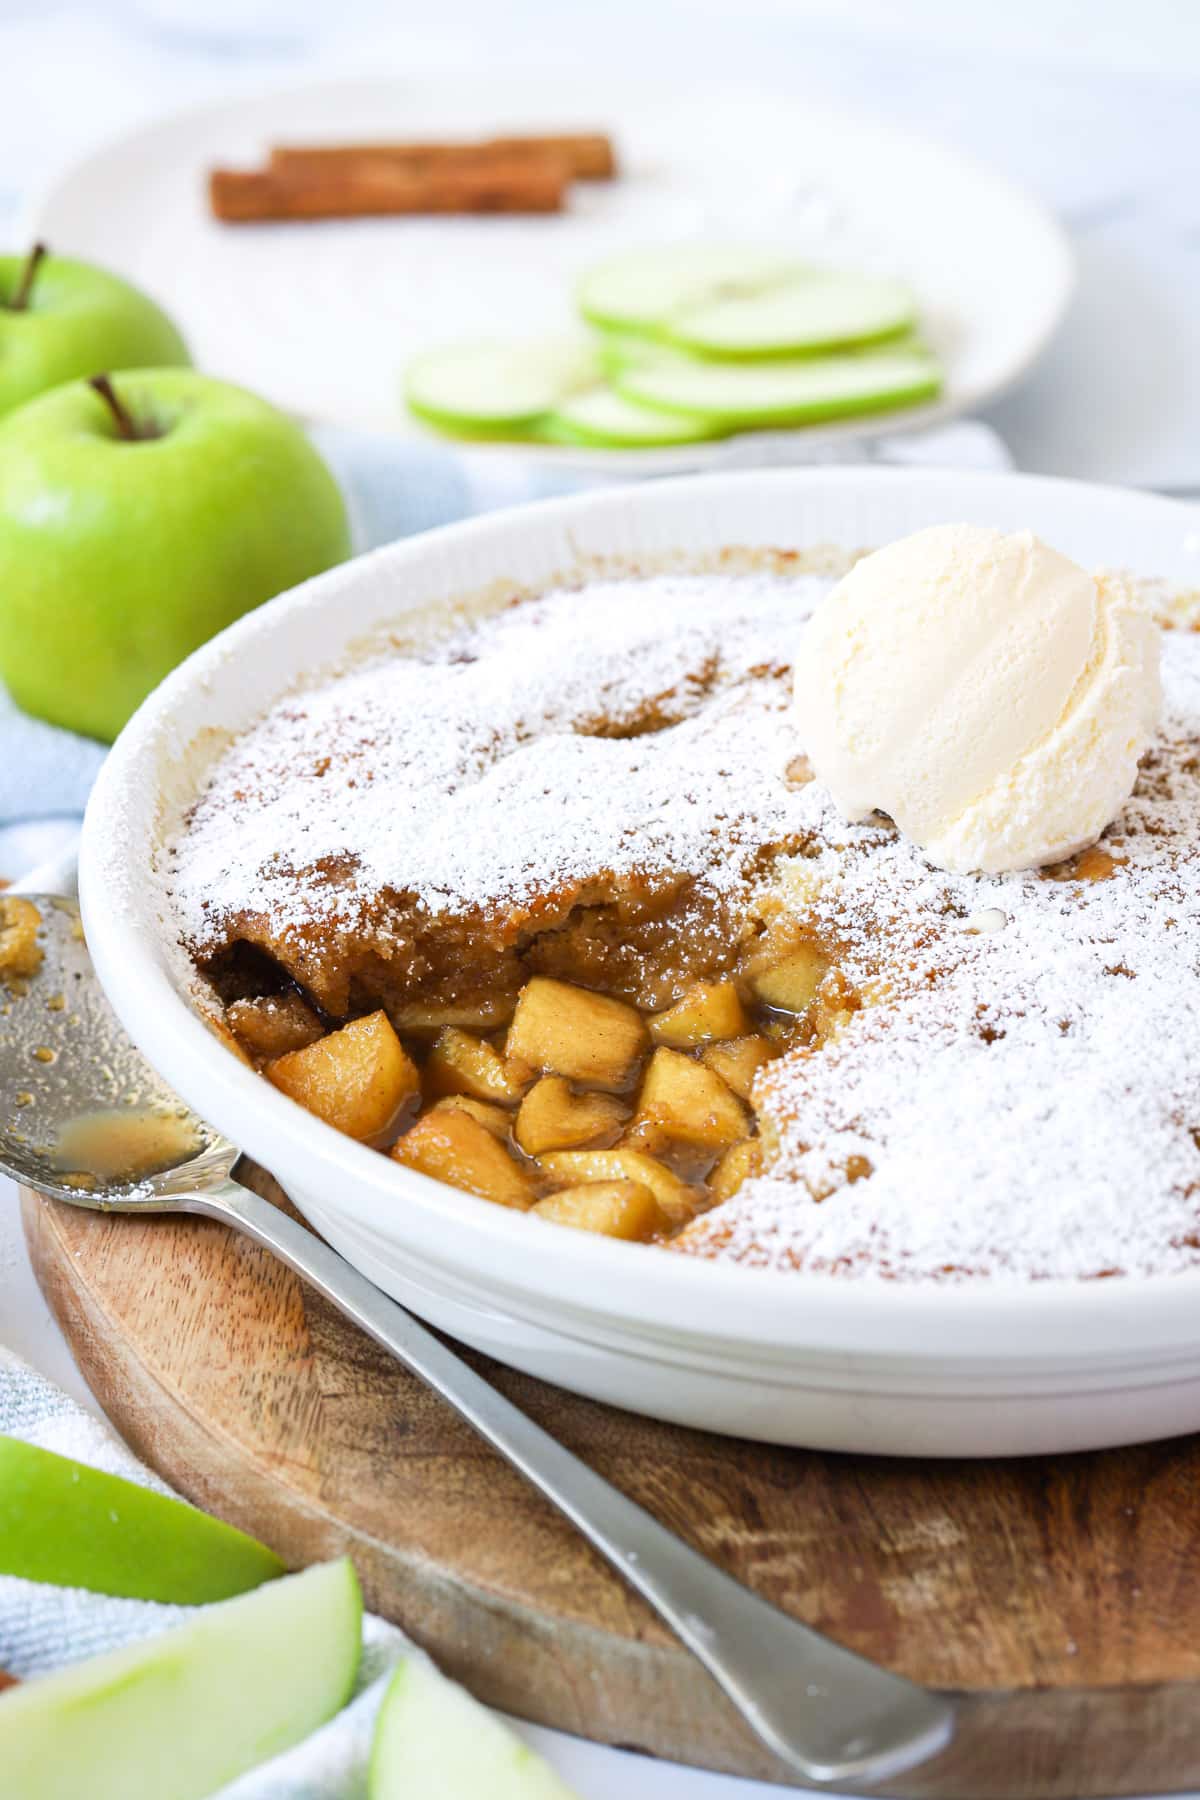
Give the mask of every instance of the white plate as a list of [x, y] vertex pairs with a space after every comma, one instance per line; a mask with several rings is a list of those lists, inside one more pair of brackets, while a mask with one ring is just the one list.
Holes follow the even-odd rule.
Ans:
[[[703, 234], [785, 243], [825, 261], [898, 273], [911, 281], [946, 369], [946, 391], [937, 403], [899, 413], [684, 449], [631, 451], [522, 450], [533, 459], [638, 473], [804, 455], [815, 445], [933, 422], [972, 408], [1018, 379], [1044, 348], [1066, 305], [1072, 282], [1071, 257], [1061, 230], [1039, 205], [997, 176], [940, 147], [800, 96], [711, 92], [680, 96], [558, 77], [522, 83], [506, 73], [502, 84], [455, 78], [340, 82], [187, 112], [113, 142], [62, 175], [34, 209], [28, 229], [61, 252], [101, 262], [147, 288], [179, 322], [201, 367], [255, 389], [304, 417], [414, 434], [399, 400], [401, 370], [413, 352], [462, 337], [522, 336], [570, 323], [572, 281], [591, 261], [614, 250]], [[228, 228], [207, 216], [204, 172], [215, 163], [253, 165], [273, 140], [339, 140], [554, 128], [611, 127], [626, 175], [618, 183], [577, 184], [564, 217], [356, 221]]]
[[780, 1442], [864, 1452], [979, 1455], [1074, 1450], [1200, 1429], [1200, 1272], [1150, 1279], [902, 1285], [721, 1266], [566, 1230], [532, 1229], [526, 1217], [442, 1186], [354, 1143], [307, 1114], [228, 1054], [188, 1004], [188, 969], [149, 874], [163, 833], [193, 798], [222, 731], [243, 729], [292, 683], [398, 615], [503, 582], [534, 588], [599, 554], [651, 559], [658, 552], [738, 546], [871, 545], [946, 518], [1033, 529], [1075, 557], [1200, 586], [1200, 513], [1154, 497], [1045, 479], [852, 469], [726, 475], [629, 487], [497, 514], [401, 542], [345, 565], [256, 611], [192, 657], [151, 696], [118, 740], [94, 792], [82, 833], [81, 894], [89, 944], [116, 1011], [143, 1051], [196, 1110], [273, 1171], [322, 1233], [372, 1279], [438, 1325], [504, 1361], [578, 1391], [660, 1417]]

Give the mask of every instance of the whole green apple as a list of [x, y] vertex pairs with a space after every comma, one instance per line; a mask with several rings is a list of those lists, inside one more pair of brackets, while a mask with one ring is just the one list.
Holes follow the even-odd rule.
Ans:
[[0, 674], [20, 707], [53, 723], [110, 741], [154, 685], [199, 645], [258, 604], [345, 559], [351, 548], [346, 509], [334, 479], [299, 427], [260, 398], [190, 370], [165, 369], [67, 384], [0, 419]]
[[102, 269], [48, 254], [40, 244], [27, 257], [0, 256], [0, 416], [54, 386], [104, 370], [189, 365], [190, 359], [184, 342], [166, 315], [140, 291]]

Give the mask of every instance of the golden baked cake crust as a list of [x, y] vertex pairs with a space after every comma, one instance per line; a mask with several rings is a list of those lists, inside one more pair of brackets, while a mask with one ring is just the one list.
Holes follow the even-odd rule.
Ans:
[[763, 850], [799, 841], [796, 796], [776, 749], [788, 737], [789, 669], [780, 619], [800, 621], [826, 581], [767, 572], [742, 578], [678, 577], [596, 584], [581, 595], [527, 601], [455, 633], [420, 656], [388, 659], [279, 706], [223, 759], [177, 846], [172, 880], [189, 946], [223, 995], [233, 992], [254, 948], [282, 967], [334, 1017], [382, 1003], [400, 1020], [409, 1006], [469, 1010], [486, 994], [514, 994], [530, 971], [559, 975], [582, 958], [592, 981], [648, 1006], [666, 1004], [686, 975], [715, 973], [732, 959], [730, 941]]

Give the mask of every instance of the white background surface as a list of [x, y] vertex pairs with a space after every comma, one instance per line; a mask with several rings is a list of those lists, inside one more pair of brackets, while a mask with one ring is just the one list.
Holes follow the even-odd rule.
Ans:
[[[1019, 468], [1200, 491], [1200, 8], [1185, 0], [839, 0], [607, 0], [592, 7], [565, 0], [404, 0], [249, 0], [135, 0], [89, 7], [0, 0], [0, 63], [6, 100], [0, 115], [0, 245], [24, 198], [60, 164], [105, 135], [193, 101], [295, 78], [364, 71], [481, 68], [502, 83], [509, 68], [635, 68], [672, 89], [757, 80], [804, 103], [806, 95], [865, 108], [973, 152], [1039, 192], [1068, 223], [1080, 258], [1081, 287], [1060, 337], [1038, 372], [984, 415], [1006, 436]], [[628, 1800], [741, 1800], [779, 1791], [697, 1775], [555, 1738], [553, 1760], [588, 1800], [619, 1792]], [[0, 1339], [79, 1395], [82, 1386], [27, 1271], [12, 1191], [0, 1182]]]

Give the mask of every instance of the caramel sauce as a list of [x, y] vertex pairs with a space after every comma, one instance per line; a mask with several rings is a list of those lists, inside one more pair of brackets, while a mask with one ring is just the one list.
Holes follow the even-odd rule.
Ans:
[[1045, 878], [1058, 881], [1075, 880], [1098, 882], [1111, 879], [1118, 869], [1125, 866], [1128, 859], [1114, 855], [1097, 845], [1093, 845], [1064, 862], [1042, 871]]
[[23, 993], [29, 980], [38, 972], [43, 960], [43, 950], [37, 938], [43, 919], [32, 903], [18, 896], [0, 896], [0, 982], [18, 995]]
[[132, 1183], [175, 1166], [197, 1154], [203, 1146], [187, 1116], [144, 1109], [112, 1109], [82, 1115], [65, 1125], [49, 1155], [55, 1168], [68, 1174], [68, 1184], [86, 1190], [100, 1183]]

